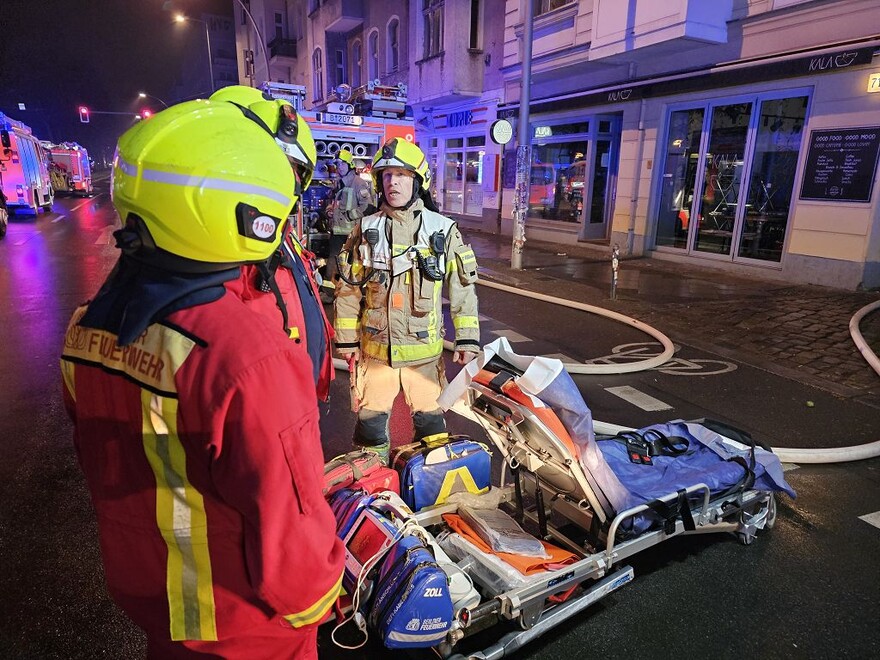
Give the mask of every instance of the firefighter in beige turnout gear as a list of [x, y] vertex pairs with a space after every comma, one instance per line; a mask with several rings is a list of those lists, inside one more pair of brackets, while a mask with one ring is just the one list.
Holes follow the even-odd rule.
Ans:
[[415, 145], [397, 137], [386, 144], [374, 157], [372, 173], [380, 199], [380, 211], [361, 220], [351, 233], [340, 256], [340, 272], [335, 301], [336, 348], [357, 372], [352, 394], [357, 416], [354, 443], [378, 453], [387, 461], [389, 450], [388, 422], [393, 403], [401, 388], [411, 409], [416, 440], [445, 433], [445, 420], [436, 400], [446, 383], [442, 354], [444, 333], [441, 293], [445, 281], [455, 333], [454, 361], [464, 365], [480, 352], [476, 290], [477, 266], [473, 250], [464, 241], [454, 221], [438, 213], [429, 194], [430, 173], [424, 153]]

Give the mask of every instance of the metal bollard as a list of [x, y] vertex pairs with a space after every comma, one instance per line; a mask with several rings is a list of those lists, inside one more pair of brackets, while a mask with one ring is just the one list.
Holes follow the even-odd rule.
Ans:
[[611, 287], [610, 296], [611, 300], [616, 300], [616, 291], [618, 279], [619, 259], [620, 252], [618, 244], [615, 244], [612, 251], [612, 257], [611, 264], [612, 268]]

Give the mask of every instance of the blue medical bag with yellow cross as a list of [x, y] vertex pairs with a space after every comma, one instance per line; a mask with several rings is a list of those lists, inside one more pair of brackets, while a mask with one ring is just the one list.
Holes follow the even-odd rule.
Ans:
[[479, 495], [489, 491], [491, 480], [491, 455], [486, 446], [462, 435], [451, 436], [445, 433], [425, 438], [418, 442], [392, 449], [391, 464], [400, 474], [400, 496], [413, 511], [444, 503], [452, 493], [467, 492]]

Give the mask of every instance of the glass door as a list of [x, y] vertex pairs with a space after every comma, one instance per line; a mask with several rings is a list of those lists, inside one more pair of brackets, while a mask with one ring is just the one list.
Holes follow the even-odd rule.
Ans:
[[612, 141], [608, 139], [596, 139], [593, 145], [593, 161], [592, 178], [590, 188], [590, 200], [581, 237], [588, 240], [605, 238], [608, 218], [607, 210], [611, 205], [606, 203], [609, 198], [609, 175], [612, 152]]
[[710, 129], [708, 151], [705, 159], [702, 183], [702, 218], [695, 228], [694, 249], [703, 252], [730, 255], [735, 226], [740, 204], [747, 141], [751, 116], [752, 102], [718, 106], [713, 109]]
[[686, 249], [689, 228], [692, 216], [698, 224], [698, 209], [694, 208], [694, 192], [699, 162], [700, 148], [703, 132], [704, 108], [674, 111], [670, 118], [665, 160], [665, 165], [661, 179], [657, 220], [656, 245]]
[[802, 96], [762, 101], [760, 106], [753, 160], [749, 181], [745, 217], [737, 251], [739, 257], [780, 262], [782, 254], [803, 128], [806, 118], [808, 96]]
[[466, 169], [464, 195], [464, 214], [482, 216], [483, 206], [483, 156], [485, 152], [485, 135], [467, 137], [465, 157]]
[[463, 198], [464, 164], [464, 142], [463, 138], [446, 139], [444, 178], [443, 205], [442, 210], [446, 213], [462, 213], [464, 209]]

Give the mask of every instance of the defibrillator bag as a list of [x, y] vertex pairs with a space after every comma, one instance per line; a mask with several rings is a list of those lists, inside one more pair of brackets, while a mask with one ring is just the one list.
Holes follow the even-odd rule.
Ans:
[[453, 607], [447, 581], [447, 576], [422, 541], [417, 536], [405, 536], [390, 549], [382, 562], [375, 583], [375, 597], [370, 609], [369, 622], [372, 629], [380, 635], [385, 646], [390, 649], [405, 648], [425, 648], [434, 646], [443, 640], [451, 627], [453, 619]]
[[381, 458], [375, 452], [365, 451], [353, 451], [333, 459], [324, 465], [324, 486], [323, 490], [325, 497], [331, 495], [343, 488], [361, 488], [370, 493], [387, 490], [399, 493], [399, 477], [397, 472], [385, 466]]
[[392, 452], [391, 466], [400, 473], [400, 496], [414, 512], [423, 508], [444, 503], [451, 494], [462, 491], [481, 495], [489, 490], [491, 481], [491, 455], [484, 444], [476, 442], [464, 435], [452, 436], [443, 435], [442, 440], [435, 442], [424, 440], [400, 447]]

